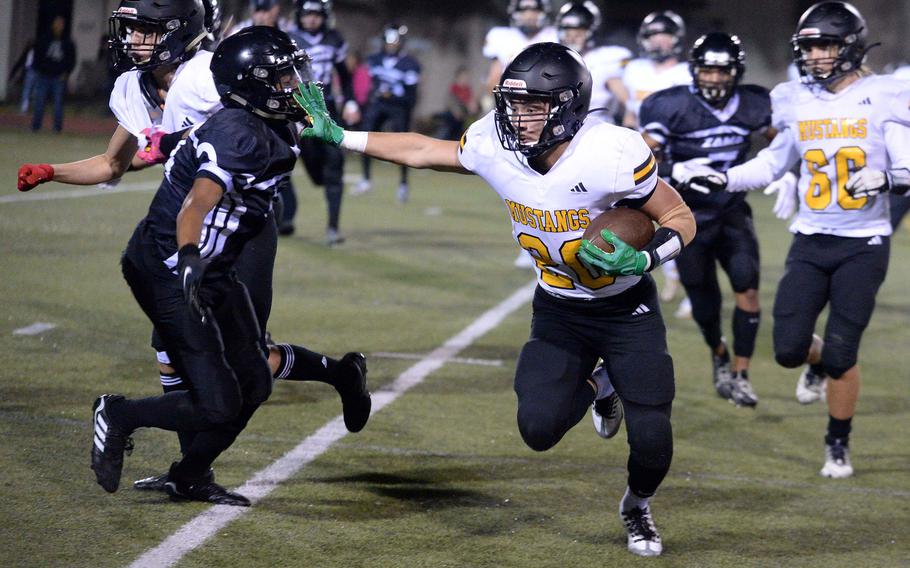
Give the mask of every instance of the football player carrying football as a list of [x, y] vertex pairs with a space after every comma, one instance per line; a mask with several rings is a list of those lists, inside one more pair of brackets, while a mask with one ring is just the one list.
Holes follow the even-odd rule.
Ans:
[[[709, 190], [744, 191], [763, 187], [799, 162], [799, 210], [790, 228], [794, 236], [774, 304], [774, 352], [778, 363], [791, 369], [808, 363], [798, 380], [796, 394], [800, 403], [811, 403], [827, 395], [829, 417], [825, 443], [825, 462], [820, 474], [826, 477], [843, 478], [853, 475], [848, 442], [859, 391], [858, 351], [862, 335], [871, 318], [877, 292], [887, 272], [891, 236], [887, 192], [906, 194], [910, 186], [910, 84], [887, 76], [874, 76], [865, 66], [867, 24], [857, 9], [847, 2], [821, 2], [809, 8], [801, 17], [791, 43], [801, 80], [779, 84], [771, 93], [773, 125], [780, 133], [756, 158], [722, 173], [694, 160], [673, 171], [679, 182]], [[813, 335], [816, 319], [827, 303], [830, 311], [823, 339]]]
[[[714, 193], [707, 195], [693, 191], [683, 191], [682, 195], [694, 213], [698, 226], [697, 236], [676, 261], [681, 280], [692, 303], [692, 313], [711, 351], [714, 387], [720, 396], [740, 406], [754, 407], [758, 401], [748, 377], [749, 361], [753, 353], [760, 320], [758, 293], [759, 275], [759, 249], [750, 208], [743, 193]], [[716, 32], [701, 37], [694, 44], [689, 60], [694, 85], [677, 86], [649, 95], [641, 105], [640, 116], [645, 139], [658, 156], [662, 175], [670, 177], [673, 164], [698, 157], [707, 158], [720, 172], [745, 160], [753, 133], [770, 133], [771, 109], [768, 91], [760, 86], [740, 84], [745, 68], [745, 53], [738, 37]], [[733, 368], [728, 347], [722, 337], [721, 324], [722, 298], [716, 272], [716, 262], [720, 264], [729, 277], [735, 296], [733, 319]]]
[[[676, 256], [695, 234], [695, 219], [679, 195], [658, 177], [656, 160], [639, 133], [587, 116], [591, 93], [591, 76], [577, 52], [556, 43], [538, 43], [525, 49], [506, 67], [495, 90], [496, 109], [473, 124], [459, 142], [439, 140], [412, 133], [346, 132], [332, 122], [323, 105], [320, 90], [311, 84], [300, 96], [312, 124], [303, 133], [379, 158], [408, 166], [479, 175], [500, 195], [511, 218], [514, 239], [534, 257], [539, 285], [534, 298], [531, 337], [521, 350], [513, 383], [518, 399], [517, 423], [524, 442], [535, 451], [551, 449], [582, 418], [594, 400], [618, 394], [624, 408], [629, 444], [628, 489], [619, 506], [631, 553], [647, 556], [659, 555], [663, 548], [648, 503], [669, 469], [672, 455], [671, 406], [675, 391], [672, 360], [669, 354], [654, 282], [647, 272]], [[633, 207], [661, 225], [650, 242], [639, 252], [606, 230], [601, 233], [614, 249], [608, 253], [582, 238], [584, 230], [599, 213], [617, 207]], [[598, 356], [604, 360], [604, 369], [592, 375]]]

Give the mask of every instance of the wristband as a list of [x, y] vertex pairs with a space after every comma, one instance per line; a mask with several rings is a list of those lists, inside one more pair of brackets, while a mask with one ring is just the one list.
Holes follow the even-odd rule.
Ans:
[[343, 130], [344, 135], [340, 144], [340, 148], [361, 153], [365, 151], [367, 144], [368, 136], [368, 132], [354, 131]]

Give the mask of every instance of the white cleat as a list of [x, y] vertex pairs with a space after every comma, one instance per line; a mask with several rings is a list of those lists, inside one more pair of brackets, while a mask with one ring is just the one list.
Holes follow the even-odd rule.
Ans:
[[366, 179], [361, 179], [356, 185], [352, 187], [351, 191], [352, 195], [362, 195], [371, 191], [372, 189], [372, 184], [370, 180]]
[[409, 198], [410, 192], [408, 183], [402, 183], [398, 185], [397, 195], [397, 199], [399, 203], [403, 204], [407, 202]]
[[678, 319], [692, 319], [692, 306], [690, 300], [687, 295], [680, 303], [677, 309], [674, 313], [674, 317]]
[[627, 511], [620, 510], [620, 517], [627, 531], [627, 549], [635, 555], [647, 557], [659, 556], [662, 552], [662, 545], [661, 538], [652, 519], [649, 507], [641, 508], [637, 507]]
[[604, 439], [609, 439], [615, 436], [618, 432], [623, 419], [624, 413], [622, 404], [617, 393], [614, 393], [602, 399], [595, 401], [592, 406], [592, 414], [595, 430], [600, 437]]
[[796, 388], [796, 397], [799, 403], [804, 404], [810, 404], [826, 398], [827, 376], [821, 375], [811, 372], [810, 366], [807, 365], [799, 377]]
[[833, 444], [826, 444], [825, 449], [825, 463], [819, 474], [827, 478], [838, 479], [847, 478], [852, 476], [854, 472], [850, 459], [850, 452], [845, 440], [835, 439]]
[[676, 278], [669, 277], [665, 278], [664, 283], [660, 291], [660, 300], [665, 303], [673, 300], [676, 296], [680, 288], [680, 282], [677, 274]]

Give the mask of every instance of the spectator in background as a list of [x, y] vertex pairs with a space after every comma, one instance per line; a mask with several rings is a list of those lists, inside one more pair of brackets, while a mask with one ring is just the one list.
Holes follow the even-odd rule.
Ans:
[[41, 129], [47, 96], [52, 96], [54, 104], [54, 131], [61, 132], [63, 122], [63, 102], [66, 86], [67, 78], [75, 66], [76, 51], [74, 43], [66, 33], [66, 18], [58, 15], [52, 22], [50, 31], [40, 34], [35, 46], [33, 67], [35, 74], [35, 95], [32, 131], [37, 131]]
[[[388, 24], [383, 31], [383, 41], [381, 51], [368, 57], [367, 63], [372, 81], [372, 86], [367, 109], [364, 114], [362, 127], [369, 131], [380, 131], [386, 124], [391, 132], [406, 132], [410, 130], [411, 115], [417, 99], [417, 90], [421, 69], [417, 60], [402, 51], [408, 28], [402, 25]], [[370, 175], [370, 157], [363, 155], [363, 176], [354, 191], [356, 195], [372, 190]], [[397, 193], [398, 202], [405, 203], [409, 196], [409, 190], [406, 166], [401, 166], [400, 182]]]
[[[349, 52], [346, 60], [346, 64], [352, 76], [354, 99], [363, 111], [368, 103], [372, 82], [369, 71], [369, 68], [364, 61], [361, 52], [354, 50]], [[350, 128], [356, 128], [352, 124]], [[361, 122], [358, 122], [358, 129]]]
[[23, 86], [20, 103], [20, 112], [23, 114], [27, 113], [29, 108], [34, 86], [34, 71], [33, 67], [34, 55], [34, 41], [29, 41], [22, 53], [13, 66], [8, 77], [8, 82], [11, 84], [18, 81], [18, 75], [21, 70]]
[[458, 140], [465, 129], [466, 120], [476, 114], [478, 109], [471, 86], [471, 78], [466, 66], [462, 65], [457, 70], [454, 82], [450, 85], [449, 89], [447, 109], [435, 116], [439, 119], [439, 129], [436, 137], [448, 140]]

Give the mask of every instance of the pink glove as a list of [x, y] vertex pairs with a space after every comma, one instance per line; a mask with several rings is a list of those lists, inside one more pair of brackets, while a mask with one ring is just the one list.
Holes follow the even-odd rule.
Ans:
[[147, 164], [152, 165], [163, 163], [168, 158], [160, 151], [160, 146], [161, 140], [167, 133], [155, 127], [143, 129], [141, 134], [145, 135], [147, 142], [145, 147], [137, 152], [137, 156]]

